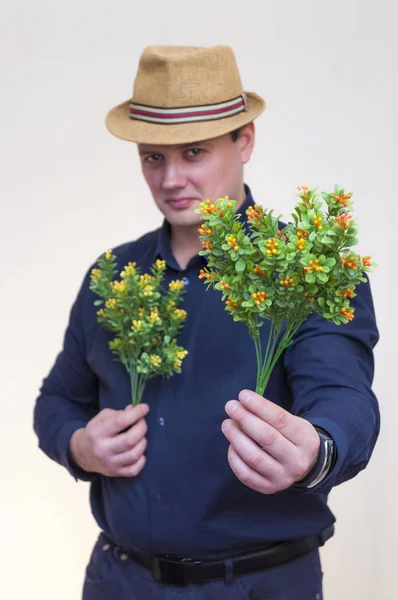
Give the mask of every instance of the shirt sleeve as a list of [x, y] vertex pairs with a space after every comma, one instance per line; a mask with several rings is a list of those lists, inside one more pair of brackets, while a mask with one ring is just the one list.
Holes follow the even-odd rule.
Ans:
[[85, 345], [82, 314], [83, 295], [89, 284], [89, 276], [87, 272], [76, 299], [71, 309], [67, 328], [64, 336], [63, 349], [58, 355], [47, 377], [43, 380], [34, 410], [34, 429], [38, 437], [40, 448], [52, 459], [64, 466], [76, 480], [93, 481], [99, 474], [87, 472], [81, 469], [73, 462], [69, 452], [69, 445], [70, 439], [75, 430], [85, 426], [98, 412], [98, 381], [97, 377], [88, 364], [85, 355]]
[[287, 380], [293, 395], [292, 413], [306, 419], [314, 425], [326, 431], [335, 441], [337, 456], [334, 466], [320, 484], [307, 491], [313, 493], [329, 494], [332, 487], [352, 478], [366, 466], [372, 454], [380, 429], [380, 414], [377, 400], [371, 388], [374, 374], [374, 362], [373, 349], [379, 338], [369, 281], [356, 287], [356, 296], [350, 304], [355, 308], [354, 319], [346, 324], [336, 325], [313, 313], [299, 329], [291, 344], [284, 353], [284, 364], [287, 375]]

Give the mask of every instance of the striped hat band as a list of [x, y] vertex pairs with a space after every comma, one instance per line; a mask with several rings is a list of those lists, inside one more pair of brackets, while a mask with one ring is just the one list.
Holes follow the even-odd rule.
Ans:
[[129, 108], [129, 115], [131, 119], [150, 123], [165, 124], [179, 124], [206, 121], [217, 120], [235, 115], [248, 110], [248, 107], [246, 95], [244, 93], [239, 96], [230, 100], [216, 104], [171, 108], [166, 108], [150, 106], [131, 102]]

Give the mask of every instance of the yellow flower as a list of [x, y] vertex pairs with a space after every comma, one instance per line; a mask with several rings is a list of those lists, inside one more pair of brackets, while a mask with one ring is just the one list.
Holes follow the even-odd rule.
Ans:
[[145, 288], [143, 295], [146, 296], [152, 296], [153, 294], [153, 287], [150, 285], [146, 285]]
[[105, 256], [107, 260], [109, 260], [112, 254], [112, 249], [108, 249], [105, 253]]
[[123, 281], [117, 281], [111, 282], [111, 285], [114, 291], [121, 292], [122, 292], [126, 291], [127, 287], [127, 283], [124, 279]]
[[184, 285], [184, 283], [180, 280], [174, 280], [169, 283], [169, 289], [172, 291], [180, 290], [183, 289]]
[[142, 321], [140, 320], [133, 320], [132, 323], [133, 327], [138, 331], [140, 331], [142, 325]]
[[185, 319], [187, 315], [187, 313], [185, 310], [179, 309], [175, 309], [173, 313], [173, 317], [176, 319]]
[[138, 313], [140, 318], [142, 319], [144, 317], [145, 313], [145, 309], [143, 308], [138, 308]]
[[174, 303], [176, 302], [171, 300], [168, 304], [166, 308], [167, 311], [169, 312], [174, 309], [176, 303]]
[[140, 280], [139, 283], [140, 287], [145, 287], [150, 281], [154, 280], [154, 277], [146, 273], [146, 274], [140, 276]]
[[114, 298], [110, 298], [105, 302], [105, 306], [108, 308], [115, 309], [116, 307], [116, 299]]
[[125, 278], [134, 274], [135, 272], [136, 263], [134, 262], [129, 262], [127, 266], [126, 265], [124, 269], [120, 274], [122, 278]]
[[105, 315], [104, 311], [105, 310], [101, 309], [97, 311], [97, 316], [102, 317]]
[[148, 318], [149, 322], [151, 323], [155, 323], [160, 320], [157, 307], [155, 307], [153, 311], [150, 314]]
[[96, 280], [94, 279], [98, 279], [101, 274], [101, 269], [95, 268], [96, 269], [92, 269], [91, 275], [91, 279]]
[[178, 359], [176, 359], [174, 363], [174, 367], [181, 367], [182, 363], [182, 361]]
[[151, 365], [152, 365], [156, 367], [160, 366], [161, 362], [162, 364], [162, 359], [157, 355], [150, 355], [149, 361]]
[[160, 271], [162, 271], [166, 269], [166, 261], [158, 259], [155, 263], [155, 267]]
[[187, 350], [183, 350], [178, 352], [177, 353], [177, 358], [181, 360], [185, 358], [185, 357], [188, 353], [188, 351]]

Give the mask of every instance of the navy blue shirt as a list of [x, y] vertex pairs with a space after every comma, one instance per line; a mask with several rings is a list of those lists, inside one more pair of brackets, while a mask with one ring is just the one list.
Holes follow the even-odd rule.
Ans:
[[[254, 345], [245, 325], [235, 322], [225, 310], [219, 292], [207, 289], [198, 276], [207, 259], [196, 254], [182, 271], [170, 250], [170, 226], [166, 220], [161, 228], [114, 249], [120, 271], [129, 261], [135, 261], [145, 273], [158, 257], [167, 261], [165, 283], [180, 277], [186, 286], [182, 307], [189, 313], [178, 342], [190, 352], [184, 360], [182, 374], [166, 379], [155, 377], [147, 383], [143, 399], [149, 405], [146, 462], [140, 474], [135, 478], [109, 477], [83, 471], [72, 463], [68, 451], [71, 435], [104, 408], [123, 409], [130, 403], [130, 381], [124, 366], [115, 361], [108, 347], [112, 334], [97, 323], [94, 302], [98, 297], [89, 290], [90, 266], [72, 308], [62, 350], [42, 385], [35, 409], [34, 424], [41, 449], [53, 459], [64, 465], [75, 478], [91, 482], [91, 507], [99, 527], [120, 546], [153, 554], [164, 553], [201, 558], [221, 557], [255, 549], [288, 539], [297, 539], [318, 532], [336, 520], [327, 505], [327, 495], [332, 487], [355, 476], [368, 463], [379, 432], [379, 414], [377, 402], [371, 388], [374, 368], [373, 349], [378, 337], [369, 282], [358, 285], [353, 303], [356, 319], [345, 325], [337, 326], [314, 314], [300, 327], [293, 343], [278, 360], [264, 394], [268, 399], [328, 432], [337, 446], [337, 460], [326, 478], [312, 490], [294, 486], [274, 495], [264, 495], [249, 488], [239, 481], [229, 466], [227, 455], [229, 443], [221, 431], [221, 423], [227, 416], [224, 408], [227, 400], [236, 399], [242, 389], [255, 389], [257, 364]], [[245, 211], [254, 201], [246, 185], [247, 198], [239, 210], [245, 222]], [[266, 321], [261, 330], [263, 346], [268, 337], [270, 322]]]

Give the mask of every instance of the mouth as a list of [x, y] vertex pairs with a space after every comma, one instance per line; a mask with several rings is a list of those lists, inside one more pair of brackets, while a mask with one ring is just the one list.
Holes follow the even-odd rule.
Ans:
[[184, 197], [180, 198], [170, 198], [166, 201], [168, 205], [174, 209], [179, 210], [184, 209], [190, 206], [192, 202], [193, 202], [197, 199], [189, 197], [188, 197]]

